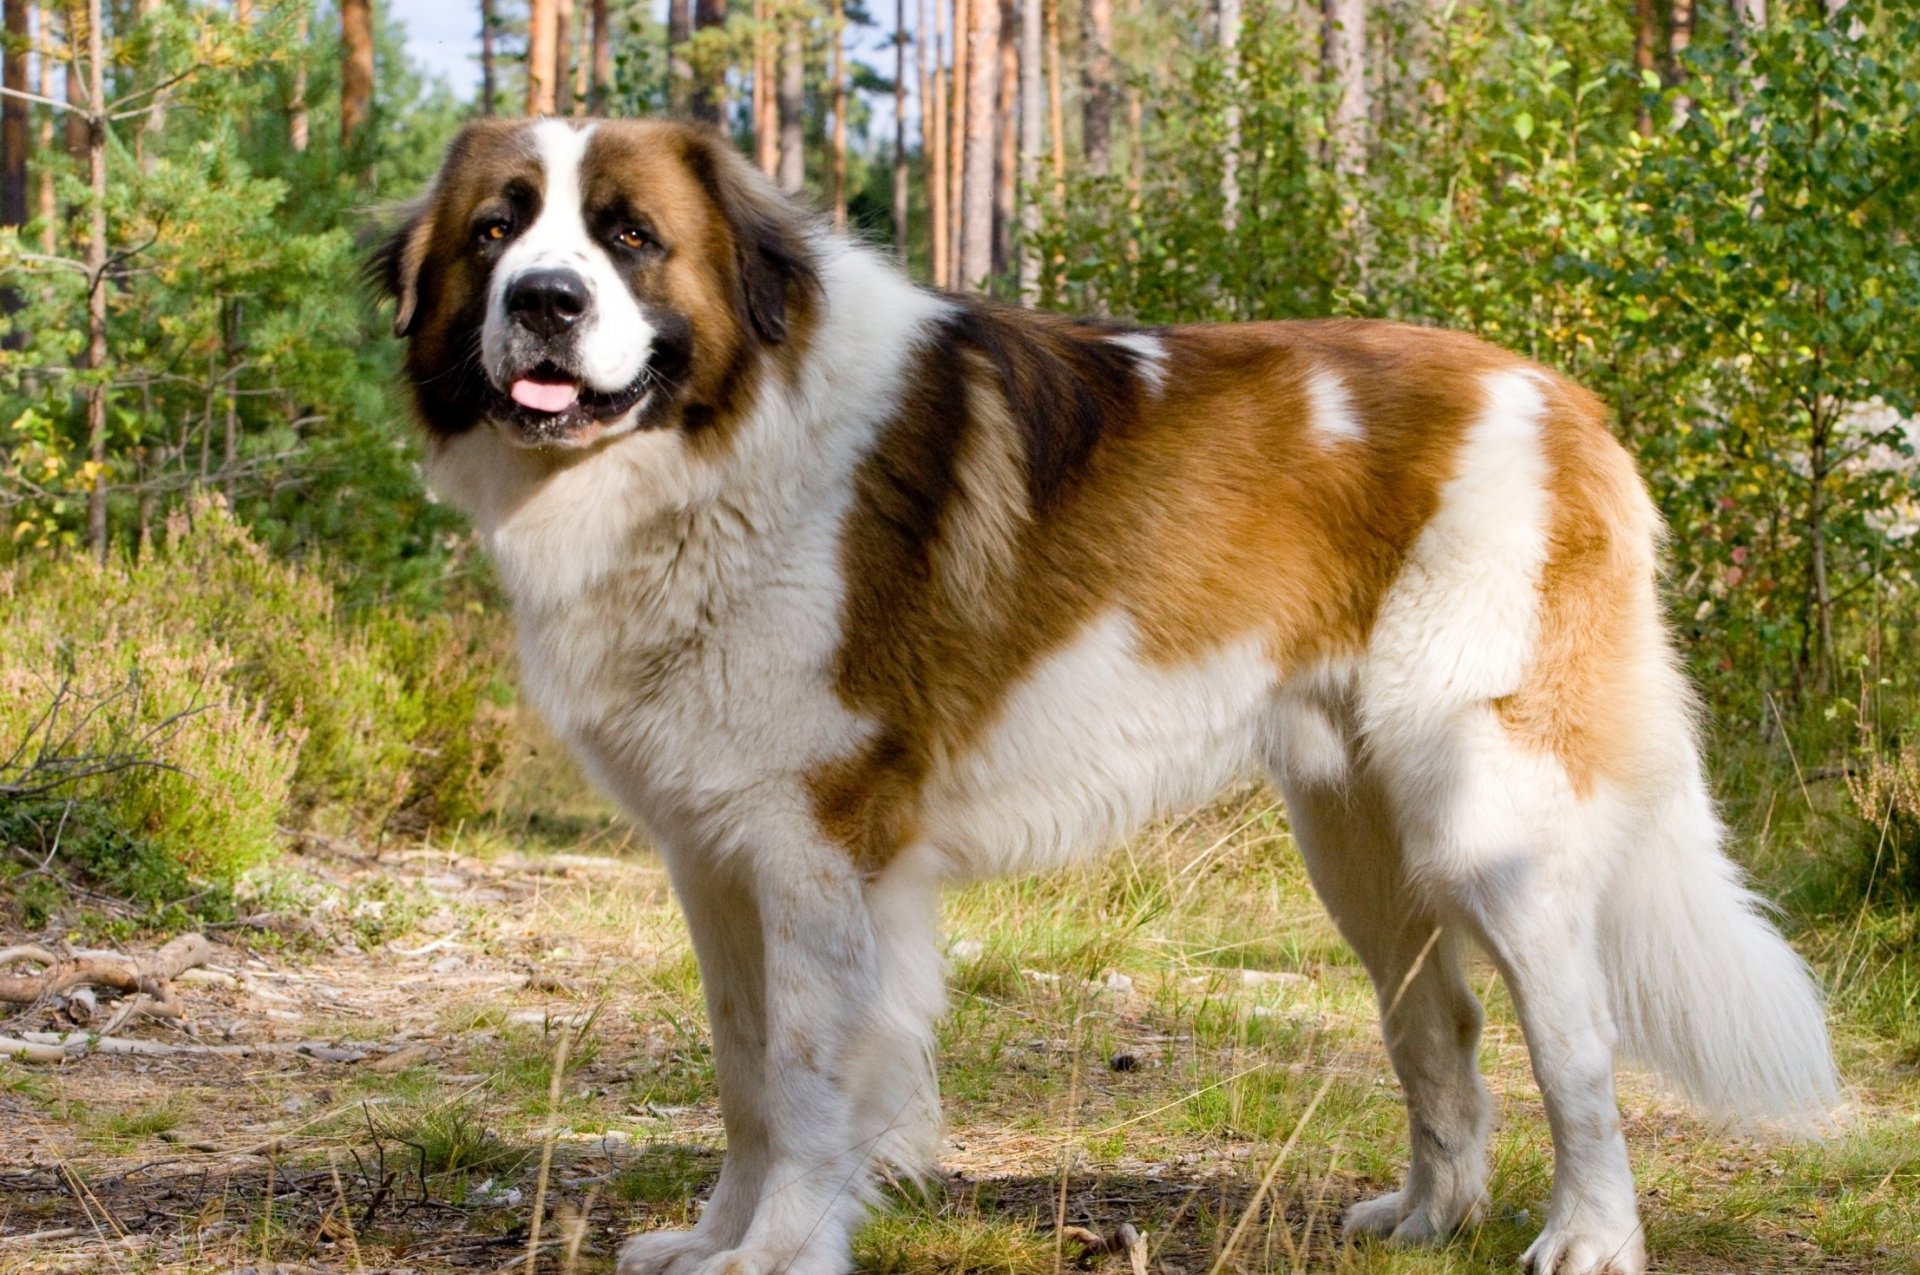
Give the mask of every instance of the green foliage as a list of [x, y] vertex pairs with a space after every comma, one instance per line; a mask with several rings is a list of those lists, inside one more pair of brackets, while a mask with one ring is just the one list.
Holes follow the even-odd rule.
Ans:
[[[336, 47], [312, 37], [329, 16], [297, 3], [267, 7], [250, 26], [237, 23], [222, 7], [164, 6], [113, 16], [107, 91], [114, 108], [106, 145], [107, 362], [86, 369], [85, 215], [92, 201], [78, 168], [60, 151], [35, 157], [60, 190], [53, 221], [0, 232], [0, 271], [25, 303], [7, 322], [20, 348], [0, 350], [0, 510], [13, 554], [73, 546], [83, 535], [87, 491], [106, 483], [112, 539], [132, 545], [196, 487], [217, 486], [264, 543], [283, 553], [320, 545], [371, 570], [348, 587], [432, 601], [458, 547], [453, 519], [424, 498], [393, 390], [393, 352], [361, 286], [356, 231], [386, 191], [411, 194], [424, 181], [461, 113], [444, 91], [426, 93], [399, 53], [394, 29], [379, 32], [379, 96], [372, 121], [351, 144], [339, 139]], [[103, 385], [109, 420], [100, 458], [90, 457], [82, 392]], [[305, 73], [307, 147], [292, 145], [295, 72]]]
[[322, 574], [273, 558], [212, 498], [202, 497], [175, 512], [160, 545], [98, 565], [74, 556], [32, 561], [0, 574], [0, 590], [13, 617], [0, 634], [0, 739], [13, 755], [0, 777], [22, 793], [3, 815], [8, 843], [61, 858], [138, 899], [176, 898], [196, 882], [228, 885], [272, 853], [281, 827], [314, 825], [367, 835], [457, 824], [478, 810], [499, 757], [503, 724], [488, 699], [487, 659], [475, 659], [476, 631], [460, 618], [378, 615], [363, 623], [341, 614], [332, 587]]

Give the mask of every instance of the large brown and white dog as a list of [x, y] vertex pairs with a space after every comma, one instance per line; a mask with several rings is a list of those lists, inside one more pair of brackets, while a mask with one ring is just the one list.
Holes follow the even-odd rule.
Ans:
[[1837, 1089], [1816, 987], [1727, 862], [1655, 585], [1656, 514], [1595, 399], [1563, 378], [1465, 336], [1374, 322], [1309, 322], [1141, 330], [997, 308], [916, 287], [875, 253], [819, 229], [716, 136], [678, 123], [539, 120], [470, 126], [382, 256], [436, 488], [476, 519], [514, 604], [525, 689], [601, 785], [656, 837], [685, 911], [704, 980], [729, 1149], [721, 1177], [694, 1230], [636, 1237], [620, 1270], [698, 1275], [842, 1272], [881, 1166], [925, 1167], [938, 1137], [931, 1027], [944, 998], [935, 899], [943, 882], [1060, 865], [1259, 765], [1280, 785], [1315, 885], [1375, 981], [1413, 1132], [1405, 1187], [1351, 1210], [1348, 1231], [1416, 1242], [1446, 1236], [1485, 1204], [1490, 1103], [1475, 1067], [1481, 1013], [1462, 971], [1469, 942], [1486, 950], [1512, 989], [1551, 1122], [1556, 1164], [1544, 1229], [1523, 1260], [1538, 1275], [1642, 1272], [1647, 1262], [1613, 1085], [1616, 1050], [1651, 1063], [1706, 1108], [1794, 1120], [1826, 1111]]

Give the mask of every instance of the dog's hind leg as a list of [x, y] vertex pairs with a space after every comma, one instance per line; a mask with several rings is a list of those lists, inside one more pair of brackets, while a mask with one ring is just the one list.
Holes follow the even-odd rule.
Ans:
[[1344, 1223], [1348, 1234], [1388, 1236], [1405, 1243], [1442, 1239], [1479, 1211], [1485, 1191], [1491, 1106], [1477, 1069], [1476, 1052], [1483, 1015], [1463, 973], [1461, 929], [1444, 924], [1422, 904], [1406, 877], [1391, 816], [1378, 785], [1363, 778], [1322, 784], [1280, 775], [1292, 827], [1316, 889], [1375, 983], [1387, 1049], [1406, 1096], [1412, 1160], [1402, 1189], [1351, 1207]]
[[1618, 861], [1630, 813], [1605, 795], [1578, 796], [1558, 761], [1507, 744], [1492, 709], [1469, 712], [1422, 751], [1418, 778], [1394, 793], [1409, 873], [1440, 915], [1465, 925], [1498, 966], [1516, 1006], [1550, 1125], [1554, 1150], [1553, 1186], [1543, 1232], [1523, 1256], [1523, 1265], [1538, 1275], [1642, 1275], [1646, 1258], [1632, 1175], [1614, 1089], [1615, 1029], [1601, 954], [1600, 929], [1605, 889]]

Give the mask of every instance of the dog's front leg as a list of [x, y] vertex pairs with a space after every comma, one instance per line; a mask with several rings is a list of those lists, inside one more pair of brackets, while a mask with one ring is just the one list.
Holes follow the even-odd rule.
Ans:
[[[849, 1066], [851, 1050], [873, 1013], [880, 987], [874, 930], [861, 877], [844, 853], [822, 844], [785, 847], [781, 855], [732, 860], [739, 871], [739, 895], [719, 889], [720, 907], [693, 901], [692, 873], [675, 868], [705, 980], [730, 1147], [721, 1183], [693, 1242], [661, 1261], [643, 1264], [638, 1239], [623, 1270], [723, 1275], [836, 1275], [849, 1269], [851, 1239], [869, 1200], [876, 1138], [857, 1129]], [[759, 994], [744, 1017], [730, 999], [751, 984]], [[744, 977], [748, 965], [757, 965], [758, 979]]]
[[705, 855], [668, 851], [666, 857], [674, 889], [683, 909], [699, 966], [708, 1013], [727, 1145], [721, 1175], [694, 1229], [652, 1231], [634, 1237], [622, 1250], [618, 1275], [688, 1275], [715, 1254], [737, 1246], [751, 1224], [762, 1190], [768, 1152], [764, 1085], [766, 1044], [764, 962], [757, 902], [752, 890]]

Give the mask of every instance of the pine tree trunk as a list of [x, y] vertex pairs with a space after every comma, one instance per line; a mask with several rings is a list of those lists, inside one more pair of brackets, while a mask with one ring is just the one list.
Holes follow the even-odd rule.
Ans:
[[[41, 224], [41, 250], [50, 255], [58, 252], [57, 200], [52, 158], [55, 131], [52, 106], [42, 106], [39, 112], [35, 133], [35, 149], [43, 158], [37, 182], [36, 214]], [[36, 11], [36, 32], [39, 51], [36, 90], [39, 96], [50, 101], [54, 98], [51, 18], [47, 5], [43, 2]]]
[[553, 0], [555, 13], [553, 66], [554, 104], [552, 114], [565, 116], [571, 112], [572, 88], [570, 70], [570, 55], [573, 36], [573, 0]]
[[591, 0], [591, 17], [592, 23], [590, 56], [591, 74], [591, 85], [589, 93], [589, 107], [592, 114], [606, 115], [613, 82], [610, 18], [608, 0]]
[[343, 144], [351, 144], [362, 131], [371, 114], [374, 83], [374, 51], [371, 0], [340, 0], [342, 40], [341, 87], [341, 136]]
[[311, 121], [308, 100], [309, 83], [308, 56], [311, 17], [308, 8], [302, 6], [298, 11], [295, 24], [295, 49], [292, 60], [290, 94], [287, 106], [289, 148], [293, 153], [304, 154], [310, 146]]
[[844, 53], [844, 0], [830, 0], [828, 21], [829, 59], [833, 120], [830, 142], [830, 168], [832, 225], [834, 230], [844, 232], [847, 227], [847, 123], [846, 119], [848, 100]]
[[1039, 170], [1043, 131], [1043, 12], [1041, 0], [1020, 0], [1020, 50], [1019, 193], [1022, 240], [1019, 251], [1020, 296], [1024, 305], [1033, 306], [1039, 300], [1040, 256], [1036, 242], [1041, 226]]
[[[948, 159], [947, 130], [948, 104], [946, 72], [946, 0], [933, 0], [932, 8], [934, 27], [933, 69], [930, 83], [931, 93], [922, 93], [922, 133], [923, 155], [928, 165], [930, 264], [932, 281], [936, 287], [948, 287], [950, 276], [948, 253], [950, 240], [947, 167]], [[922, 0], [923, 30], [926, 0]]]
[[787, 19], [781, 40], [778, 101], [779, 119], [779, 144], [778, 177], [780, 187], [790, 193], [800, 193], [805, 181], [805, 21], [797, 15]]
[[590, 13], [590, 9], [585, 14], [576, 10], [574, 25], [571, 115], [584, 118], [588, 113], [589, 101], [592, 91], [591, 74], [593, 50]]
[[1000, 0], [972, 0], [969, 6], [966, 149], [963, 188], [963, 221], [960, 283], [964, 289], [976, 292], [992, 274], [996, 108], [998, 87]]
[[1241, 0], [1218, 0], [1218, 40], [1223, 62], [1227, 100], [1223, 116], [1224, 132], [1221, 171], [1222, 216], [1224, 227], [1231, 232], [1237, 227], [1240, 207], [1239, 163], [1241, 146], [1240, 65], [1239, 41], [1242, 23]]
[[[526, 114], [535, 117], [555, 114], [556, 89], [553, 77], [556, 58], [557, 22], [556, 0], [530, 0], [528, 23], [527, 92]], [[343, 0], [343, 3], [364, 3], [366, 0]]]
[[1329, 137], [1331, 166], [1350, 198], [1365, 175], [1366, 126], [1369, 114], [1366, 50], [1366, 0], [1323, 0], [1323, 72], [1325, 81], [1333, 88], [1335, 99]]
[[[689, 110], [695, 118], [714, 125], [724, 123], [725, 70], [703, 71], [697, 70]], [[726, 0], [696, 0], [695, 17], [696, 32], [726, 25]], [[597, 13], [604, 13], [607, 0], [595, 0]]]
[[[29, 211], [29, 152], [31, 143], [30, 104], [23, 98], [8, 95], [0, 104], [0, 225], [17, 228], [27, 224]], [[27, 58], [30, 35], [28, 0], [4, 0], [4, 27], [7, 44], [0, 65], [0, 82], [13, 93], [30, 93]], [[0, 310], [10, 316], [20, 309], [23, 299], [15, 287], [0, 288]], [[4, 348], [19, 349], [24, 342], [24, 333], [8, 331]]]
[[[85, 0], [68, 6], [66, 37], [69, 58], [64, 69], [64, 97], [68, 108], [62, 115], [66, 151], [77, 172], [86, 171], [91, 132], [87, 120], [86, 84], [81, 66], [82, 50], [88, 38]], [[70, 206], [64, 213], [70, 219], [74, 218], [77, 210]]]
[[[894, 105], [895, 113], [895, 147], [893, 177], [893, 229], [896, 260], [904, 268], [908, 263], [909, 201], [910, 192], [908, 167], [906, 114], [907, 98], [907, 36], [905, 24], [906, 0], [896, 0], [895, 67]], [[921, 78], [924, 82], [924, 69]]]
[[[1678, 86], [1686, 80], [1684, 56], [1691, 44], [1694, 21], [1694, 0], [1670, 0], [1668, 20], [1667, 73], [1668, 84]], [[1681, 92], [1674, 97], [1674, 110], [1676, 121], [1683, 119], [1691, 112], [1691, 97]]]
[[999, 0], [997, 57], [998, 63], [994, 118], [996, 152], [993, 179], [992, 272], [996, 278], [1004, 278], [1014, 267], [1013, 255], [1018, 183], [1018, 111], [1019, 77], [1016, 0]]
[[1044, 0], [1045, 37], [1047, 44], [1047, 69], [1051, 163], [1054, 182], [1054, 199], [1056, 210], [1064, 210], [1066, 170], [1066, 145], [1062, 77], [1062, 59], [1058, 8], [1059, 0]]
[[970, 6], [978, 0], [954, 0], [951, 104], [948, 122], [948, 192], [949, 218], [948, 275], [942, 285], [957, 291], [964, 289], [963, 246], [965, 218], [964, 183], [969, 124], [968, 81], [971, 73], [970, 46], [972, 27]]
[[1094, 177], [1105, 177], [1111, 172], [1111, 126], [1113, 87], [1111, 0], [1084, 0], [1083, 63], [1083, 147], [1087, 172]]
[[[1657, 36], [1657, 20], [1654, 0], [1636, 0], [1634, 49], [1633, 58], [1635, 70], [1643, 75], [1655, 70], [1655, 51]], [[1650, 107], [1645, 102], [1643, 85], [1643, 99], [1637, 115], [1636, 129], [1644, 138], [1653, 136], [1653, 119]]]
[[482, 83], [481, 112], [483, 116], [495, 115], [497, 88], [495, 54], [495, 0], [480, 0], [481, 29], [480, 34]]
[[[86, 155], [90, 201], [85, 259], [89, 284], [87, 366], [95, 375], [86, 390], [86, 422], [89, 458], [95, 468], [88, 498], [88, 543], [97, 558], [104, 561], [108, 552], [107, 389], [99, 375], [107, 361], [107, 299], [106, 122], [104, 108], [104, 37], [101, 0], [88, 0], [86, 15], [87, 80]], [[76, 40], [73, 59], [69, 65], [68, 76], [77, 79], [81, 74]]]
[[757, 162], [762, 172], [771, 178], [778, 173], [777, 115], [774, 101], [775, 89], [775, 63], [771, 25], [771, 6], [768, 0], [754, 0], [754, 42], [755, 64], [753, 91], [754, 130]]
[[670, 0], [668, 7], [667, 32], [668, 52], [668, 106], [671, 113], [678, 115], [687, 113], [691, 102], [692, 68], [687, 59], [687, 43], [691, 35], [692, 25], [691, 0]]

